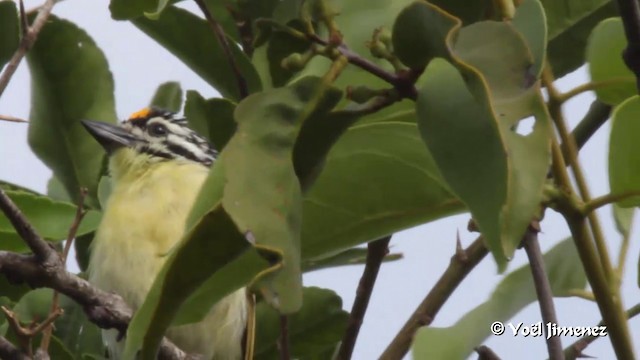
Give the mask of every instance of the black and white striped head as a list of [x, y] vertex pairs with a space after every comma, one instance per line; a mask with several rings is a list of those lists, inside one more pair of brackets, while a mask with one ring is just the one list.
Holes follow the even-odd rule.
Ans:
[[177, 117], [176, 113], [153, 107], [141, 110], [133, 114], [118, 126], [102, 122], [88, 121], [82, 122], [95, 139], [106, 149], [108, 153], [112, 153], [119, 148], [128, 147], [139, 153], [148, 155], [151, 161], [159, 161], [175, 160], [196, 162], [210, 167], [218, 153], [207, 140], [188, 127], [186, 119], [181, 117]]

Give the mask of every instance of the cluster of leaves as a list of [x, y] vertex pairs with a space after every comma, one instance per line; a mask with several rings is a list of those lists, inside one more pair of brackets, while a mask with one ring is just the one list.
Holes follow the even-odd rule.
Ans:
[[[110, 9], [113, 19], [129, 21], [183, 62], [224, 97], [209, 99], [190, 89], [184, 96], [178, 83], [161, 84], [149, 104], [184, 112], [191, 126], [222, 150], [191, 213], [188, 229], [129, 328], [126, 344], [129, 359], [141, 350], [143, 358], [152, 358], [167, 326], [199, 321], [214, 302], [247, 283], [262, 291], [265, 301], [259, 304], [256, 358], [274, 358], [278, 313], [291, 314], [292, 356], [299, 358], [330, 358], [341, 338], [349, 315], [342, 310], [340, 298], [330, 290], [301, 287], [301, 273], [320, 267], [362, 263], [364, 250], [352, 248], [395, 232], [461, 212], [470, 211], [501, 271], [515, 252], [530, 221], [539, 215], [550, 162], [552, 127], [538, 82], [546, 58], [559, 77], [584, 64], [585, 44], [593, 80], [609, 84], [596, 91], [601, 100], [616, 106], [611, 149], [611, 182], [613, 191], [640, 191], [640, 162], [632, 119], [640, 110], [632, 75], [610, 55], [625, 45], [619, 20], [607, 19], [590, 32], [599, 21], [615, 14], [611, 1], [594, 1], [575, 7], [581, 0], [523, 0], [509, 23], [502, 20], [492, 1], [423, 1], [359, 0], [339, 1], [263, 0], [201, 1], [217, 20], [231, 46], [227, 47], [215, 36], [206, 20], [168, 0], [111, 0]], [[88, 188], [88, 211], [75, 245], [82, 271], [86, 269], [89, 245], [110, 189], [103, 151], [81, 126], [81, 118], [115, 123], [114, 84], [105, 56], [87, 33], [68, 21], [52, 16], [27, 56], [32, 78], [32, 103], [28, 140], [34, 152], [54, 172], [46, 196], [5, 183], [1, 184], [42, 236], [52, 241], [64, 240], [81, 187]], [[465, 324], [507, 319], [535, 299], [528, 272], [522, 268], [507, 275], [490, 300], [473, 310], [450, 329], [423, 329], [415, 339], [417, 358], [464, 358], [489, 335], [489, 326], [469, 326]], [[98, 332], [68, 300], [69, 309], [55, 332], [55, 359], [103, 356]], [[585, 275], [568, 239], [545, 255], [555, 296], [586, 286]], [[25, 322], [45, 315], [50, 292], [0, 283], [0, 302], [14, 308]], [[0, 1], [0, 66], [5, 64], [17, 46], [20, 31], [16, 6], [12, 1]], [[373, 71], [371, 66], [393, 76], [416, 73], [416, 101]], [[9, 223], [0, 216], [0, 250], [28, 251]], [[349, 45], [349, 54], [366, 60], [366, 66], [344, 65], [343, 43]], [[377, 111], [368, 111], [377, 96], [391, 96], [393, 104]], [[520, 120], [535, 117], [532, 133], [523, 136], [516, 131]], [[341, 44], [331, 44], [339, 27]], [[345, 96], [348, 85], [361, 89]], [[9, 330], [0, 320], [0, 336]], [[244, 241], [248, 233], [256, 244]], [[625, 205], [639, 205], [632, 198]]]

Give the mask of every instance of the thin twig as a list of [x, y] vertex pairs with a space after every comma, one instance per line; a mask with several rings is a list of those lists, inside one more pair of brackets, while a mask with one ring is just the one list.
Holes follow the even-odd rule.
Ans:
[[280, 360], [290, 360], [291, 358], [290, 352], [289, 335], [289, 320], [287, 315], [280, 315], [279, 320], [280, 318], [280, 335], [278, 341], [278, 348], [280, 356]]
[[28, 221], [13, 202], [4, 191], [5, 190], [0, 189], [0, 208], [12, 224], [18, 234], [27, 244], [37, 258], [40, 264], [47, 266], [54, 264], [59, 257], [53, 247], [38, 235]]
[[[38, 34], [46, 22], [57, 0], [47, 0], [39, 10], [39, 12], [33, 23], [24, 33], [18, 48], [6, 66], [4, 71], [0, 76], [0, 97], [1, 97], [10, 80], [17, 69], [20, 62], [36, 41]], [[21, 16], [24, 17], [24, 11], [21, 11]]]
[[386, 349], [379, 359], [390, 360], [400, 359], [404, 357], [408, 351], [415, 335], [419, 328], [431, 324], [437, 314], [449, 297], [463, 280], [488, 253], [481, 237], [479, 237], [468, 247], [464, 251], [457, 250], [455, 255], [452, 256], [450, 264], [443, 274], [411, 316]]
[[598, 81], [594, 81], [583, 83], [568, 91], [563, 93], [560, 93], [558, 99], [559, 102], [564, 103], [572, 98], [581, 94], [588, 91], [598, 90], [597, 89], [615, 85], [626, 84], [633, 81], [627, 77], [615, 77], [606, 80]]
[[[68, 235], [66, 239], [64, 248], [61, 257], [63, 265], [65, 264], [74, 239], [76, 236], [79, 226], [87, 212], [84, 208], [84, 202], [89, 190], [85, 188], [80, 189], [80, 195], [74, 219], [69, 229]], [[39, 349], [44, 353], [48, 353], [50, 342], [54, 327], [52, 322], [50, 325], [44, 329], [42, 338]], [[62, 310], [59, 306], [59, 292], [54, 289], [53, 293], [50, 313], [54, 313]]]
[[627, 40], [627, 45], [622, 56], [628, 68], [635, 74], [637, 87], [640, 92], [640, 5], [637, 0], [617, 0], [618, 9], [622, 20]]
[[[529, 227], [524, 236], [522, 243], [529, 260], [529, 263], [536, 292], [543, 322], [547, 324], [551, 323], [556, 324], [558, 323], [553, 300], [553, 295], [547, 274], [544, 266], [544, 262], [541, 250], [538, 241], [538, 230]], [[561, 338], [556, 336], [550, 336], [547, 333], [546, 341], [548, 352], [551, 360], [564, 360]]]
[[356, 297], [353, 304], [348, 322], [347, 328], [344, 334], [340, 348], [336, 359], [341, 360], [347, 360], [351, 358], [360, 329], [364, 319], [377, 277], [380, 268], [384, 258], [388, 253], [388, 246], [392, 235], [370, 242], [367, 248], [367, 255], [365, 267], [357, 288]]
[[[586, 357], [583, 352], [591, 343], [598, 339], [604, 336], [595, 336], [591, 335], [592, 336], [586, 335], [582, 337], [564, 349], [565, 360], [574, 360], [582, 357]], [[629, 309], [625, 313], [628, 320], [640, 314], [640, 304], [636, 304], [636, 305]], [[600, 321], [597, 325], [598, 329], [597, 328], [598, 333], [604, 329], [600, 328], [605, 325], [604, 321]]]
[[636, 197], [640, 196], [640, 191], [628, 191], [621, 193], [611, 193], [595, 198], [588, 202], [584, 204], [582, 211], [585, 215], [590, 213], [600, 208], [601, 207], [615, 203], [632, 197]]
[[28, 121], [24, 119], [7, 115], [1, 115], [0, 113], [0, 120], [3, 121], [21, 123], [28, 123]]
[[247, 314], [246, 337], [244, 352], [244, 360], [252, 360], [254, 357], [255, 346], [256, 324], [256, 296], [247, 289], [246, 295], [248, 304]]
[[31, 360], [30, 357], [23, 353], [16, 347], [4, 337], [0, 336], [0, 359], [11, 360]]
[[238, 88], [240, 99], [246, 98], [249, 94], [247, 82], [242, 73], [236, 61], [223, 28], [217, 21], [208, 8], [204, 0], [194, 0], [204, 15], [224, 53], [231, 69], [235, 76]]

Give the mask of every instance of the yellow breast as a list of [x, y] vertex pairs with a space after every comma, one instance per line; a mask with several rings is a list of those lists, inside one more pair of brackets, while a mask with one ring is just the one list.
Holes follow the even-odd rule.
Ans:
[[[128, 149], [122, 149], [112, 156], [110, 167], [113, 177], [113, 189], [105, 209], [102, 222], [93, 241], [89, 273], [91, 282], [106, 291], [118, 293], [135, 310], [141, 305], [155, 277], [164, 263], [170, 250], [182, 238], [187, 217], [208, 172], [207, 167], [191, 162], [168, 161], [152, 163]], [[210, 358], [215, 353], [232, 352], [215, 358], [234, 359], [240, 357], [240, 344], [246, 313], [245, 295], [242, 290], [225, 299], [213, 309], [203, 323], [172, 330], [170, 335], [185, 346], [183, 350], [200, 353]], [[108, 334], [109, 347], [117, 354], [120, 346], [114, 344], [115, 334]], [[229, 328], [220, 334], [221, 328]]]

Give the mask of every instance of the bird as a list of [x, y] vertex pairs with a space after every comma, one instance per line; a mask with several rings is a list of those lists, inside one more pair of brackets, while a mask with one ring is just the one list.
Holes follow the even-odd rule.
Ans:
[[[187, 120], [173, 112], [155, 107], [148, 107], [136, 112], [118, 125], [97, 121], [83, 120], [82, 124], [105, 150], [109, 158], [108, 167], [113, 188], [104, 208], [103, 216], [92, 243], [88, 270], [89, 281], [100, 289], [120, 295], [134, 311], [140, 307], [173, 247], [180, 241], [185, 230], [187, 217], [211, 166], [219, 154], [206, 139], [188, 127]], [[199, 354], [206, 359], [233, 360], [242, 358], [242, 342], [247, 316], [247, 300], [245, 290], [239, 289], [218, 302], [201, 322], [170, 328], [165, 335], [180, 348], [190, 354]], [[116, 330], [104, 330], [103, 338], [112, 359], [120, 359], [124, 346]]]

